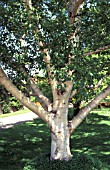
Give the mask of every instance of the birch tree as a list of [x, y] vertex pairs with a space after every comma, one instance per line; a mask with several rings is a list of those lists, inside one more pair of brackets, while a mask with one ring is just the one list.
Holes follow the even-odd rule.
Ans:
[[[25, 106], [36, 114], [49, 125], [51, 133], [51, 153], [50, 160], [69, 160], [72, 156], [69, 144], [69, 142], [71, 135], [77, 127], [85, 118], [100, 102], [110, 94], [110, 84], [109, 80], [110, 66], [110, 46], [109, 42], [110, 38], [109, 21], [109, 1], [100, 1], [90, 0], [86, 1], [82, 0], [73, 0], [65, 1], [54, 0], [40, 1], [30, 0], [14, 1], [13, 0], [6, 2], [0, 0], [1, 10], [1, 19], [0, 17], [1, 25], [0, 29], [1, 31], [0, 45], [1, 53], [0, 60], [1, 64], [0, 73], [0, 83], [14, 96]], [[33, 72], [39, 72], [40, 70], [44, 71], [45, 78], [48, 79], [48, 84], [51, 88], [52, 94], [52, 101], [47, 97], [38, 86], [31, 76]], [[19, 83], [24, 80], [27, 85], [26, 87], [30, 94], [35, 96], [37, 101], [41, 104], [42, 108], [36, 105], [20, 91], [19, 86], [17, 87], [15, 82], [13, 82], [13, 75], [19, 80]], [[77, 114], [74, 117], [75, 105], [73, 103], [73, 116], [68, 120], [69, 109], [69, 105], [73, 98], [78, 106]], [[83, 100], [86, 104], [84, 107], [80, 105]], [[103, 85], [104, 80], [106, 80], [105, 88]]]

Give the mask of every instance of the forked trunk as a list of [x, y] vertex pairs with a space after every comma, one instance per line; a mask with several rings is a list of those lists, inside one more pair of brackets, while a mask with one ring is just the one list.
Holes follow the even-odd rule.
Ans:
[[51, 115], [51, 124], [52, 122], [51, 131], [51, 158], [49, 159], [54, 160], [67, 160], [68, 162], [69, 158], [70, 160], [72, 156], [70, 150], [70, 135], [68, 125], [67, 117], [67, 113], [64, 112], [63, 114], [55, 114]]

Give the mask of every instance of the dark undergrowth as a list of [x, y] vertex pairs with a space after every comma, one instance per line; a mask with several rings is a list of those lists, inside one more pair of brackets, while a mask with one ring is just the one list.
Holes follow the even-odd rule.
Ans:
[[49, 157], [48, 157], [45, 155], [40, 156], [35, 158], [27, 163], [23, 169], [24, 170], [89, 170], [87, 169], [92, 170], [99, 170], [106, 169], [106, 170], [109, 168], [106, 165], [99, 160], [91, 157], [84, 154], [75, 154], [74, 152], [74, 156], [70, 159], [72, 160], [66, 161], [57, 161], [59, 160], [50, 161]]

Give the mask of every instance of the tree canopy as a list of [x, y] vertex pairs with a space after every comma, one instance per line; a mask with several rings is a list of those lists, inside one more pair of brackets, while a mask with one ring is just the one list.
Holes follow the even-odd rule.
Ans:
[[[70, 80], [74, 80], [74, 88], [80, 90], [81, 92], [83, 87], [83, 97], [87, 92], [85, 86], [91, 85], [95, 86], [102, 77], [109, 72], [110, 65], [109, 54], [109, 50], [102, 51], [104, 50], [100, 48], [105, 48], [105, 49], [109, 47], [110, 32], [109, 27], [109, 1], [94, 1], [96, 0], [85, 1], [83, 6], [79, 13], [76, 14], [74, 24], [70, 23], [68, 18], [67, 5], [64, 1], [50, 0], [52, 1], [32, 1], [32, 10], [28, 8], [25, 8], [25, 5], [23, 1], [0, 1], [1, 11], [0, 25], [1, 43], [0, 47], [1, 49], [1, 57], [0, 55], [1, 64], [8, 68], [11, 79], [14, 75], [18, 78], [22, 77], [21, 69], [20, 71], [18, 65], [25, 65], [28, 71], [32, 74], [32, 70], [35, 70], [46, 69], [46, 65], [44, 61], [44, 56], [47, 52], [44, 50], [48, 50], [49, 55], [51, 58], [50, 63], [52, 75], [61, 83]], [[95, 50], [98, 55], [92, 55], [91, 51], [95, 53]], [[70, 75], [66, 73], [71, 72]], [[98, 48], [100, 52], [97, 52]]]
[[[59, 131], [62, 135], [62, 142], [66, 140], [68, 144], [69, 136], [93, 108], [97, 106], [99, 102], [107, 96], [110, 92], [110, 77], [109, 79], [110, 71], [110, 21], [109, 23], [110, 15], [110, 4], [109, 0], [57, 0], [44, 0], [38, 1], [32, 0], [17, 0], [19, 1], [12, 0], [0, 1], [0, 51], [1, 49], [0, 59], [1, 66], [0, 73], [0, 81], [3, 86], [27, 107], [34, 112], [41, 118], [48, 123], [51, 128], [53, 138], [52, 143], [52, 147], [53, 149], [51, 155], [52, 159], [67, 159], [71, 155], [69, 150], [67, 147], [68, 153], [60, 147], [66, 148], [63, 142], [62, 145], [59, 136]], [[48, 98], [37, 85], [38, 81], [34, 81], [32, 77], [33, 74], [37, 75], [37, 73], [42, 70], [44, 72], [44, 76], [50, 87], [52, 92], [52, 97]], [[39, 108], [18, 90], [23, 91], [22, 86], [32, 95], [36, 96], [36, 98], [41, 104], [43, 108]], [[69, 103], [74, 100], [74, 108], [78, 114], [69, 121], [67, 119], [68, 107]], [[90, 100], [92, 101], [83, 108], [81, 108], [81, 102], [83, 101], [87, 102]], [[59, 152], [57, 152], [56, 146], [59, 145]], [[55, 145], [54, 137], [56, 140], [58, 145]], [[60, 152], [61, 152], [62, 157], [58, 157]], [[2, 71], [5, 70], [6, 74]]]

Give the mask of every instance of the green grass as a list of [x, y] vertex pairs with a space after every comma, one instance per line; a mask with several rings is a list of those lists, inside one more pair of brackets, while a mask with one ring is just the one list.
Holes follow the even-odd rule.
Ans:
[[[106, 109], [98, 109], [92, 112], [88, 117], [87, 121], [83, 122], [76, 130], [72, 136], [71, 142], [72, 150], [72, 151], [84, 153], [89, 155], [98, 157], [101, 160], [105, 162], [110, 166], [110, 108]], [[75, 143], [75, 147], [73, 146]]]
[[[18, 125], [8, 129], [3, 129], [5, 130], [0, 129], [0, 170], [22, 170], [25, 164], [26, 163], [30, 161], [30, 160], [43, 153], [49, 153], [50, 151], [50, 132], [47, 126], [42, 120], [38, 119], [34, 120], [34, 121], [21, 124]], [[104, 109], [100, 110], [96, 110], [91, 113], [88, 117], [87, 121], [84, 121], [76, 130], [72, 136], [70, 142], [72, 153], [82, 153], [95, 158], [99, 158], [102, 162], [106, 163], [108, 167], [108, 170], [110, 169], [110, 118], [109, 113], [110, 115], [110, 109]]]
[[28, 109], [24, 109], [26, 110], [21, 110], [14, 112], [5, 114], [1, 114], [0, 117], [1, 118], [3, 118], [16, 115], [25, 113], [31, 111]]

